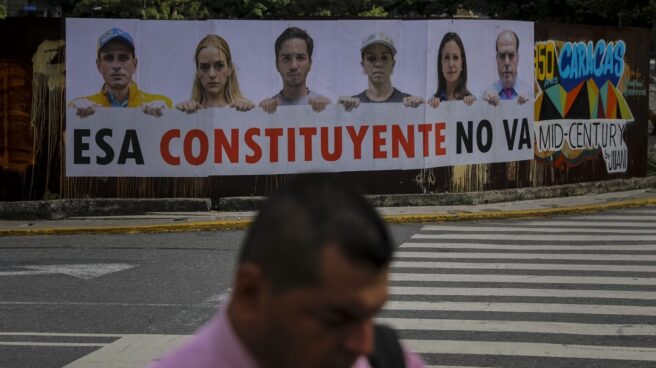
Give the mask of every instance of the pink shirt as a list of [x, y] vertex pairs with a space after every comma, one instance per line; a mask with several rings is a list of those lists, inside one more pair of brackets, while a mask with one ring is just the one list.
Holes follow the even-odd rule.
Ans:
[[[147, 368], [179, 368], [183, 367], [206, 368], [260, 368], [247, 351], [235, 333], [227, 316], [227, 303], [209, 322], [199, 329], [191, 339], [159, 360], [152, 361]], [[424, 362], [418, 355], [405, 350], [406, 368], [424, 368]], [[352, 368], [371, 368], [366, 357], [360, 357]]]

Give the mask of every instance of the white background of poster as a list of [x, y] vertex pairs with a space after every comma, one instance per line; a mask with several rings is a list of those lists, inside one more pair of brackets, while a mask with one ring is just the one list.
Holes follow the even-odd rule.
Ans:
[[457, 32], [463, 43], [467, 59], [467, 88], [477, 99], [481, 98], [483, 90], [498, 79], [498, 73], [496, 65], [496, 39], [499, 33], [506, 29], [512, 30], [519, 36], [520, 42], [518, 73], [518, 80], [524, 81], [531, 87], [533, 83], [533, 22], [479, 20], [475, 21], [469, 20], [430, 20], [427, 27], [427, 48], [426, 96], [430, 97], [437, 91], [437, 58], [439, 45], [445, 33], [450, 32]]
[[290, 21], [252, 21], [230, 20], [190, 21], [147, 21], [116, 19], [67, 19], [67, 100], [97, 93], [104, 82], [96, 68], [97, 38], [109, 28], [118, 27], [130, 33], [135, 41], [138, 66], [134, 79], [143, 91], [167, 95], [176, 103], [189, 99], [195, 70], [194, 55], [196, 45], [207, 34], [214, 33], [224, 37], [230, 46], [241, 88], [245, 96], [256, 103], [277, 93], [281, 88], [281, 79], [275, 67], [274, 43], [277, 36], [288, 26], [297, 26], [306, 30], [313, 37], [315, 44], [312, 69], [308, 77], [309, 88], [336, 101], [339, 96], [358, 94], [367, 88], [367, 77], [362, 71], [360, 49], [363, 40], [371, 33], [382, 31], [392, 37], [397, 48], [396, 64], [392, 79], [393, 85], [404, 92], [430, 98], [437, 88], [436, 65], [438, 47], [444, 32], [455, 31], [462, 37], [468, 61], [468, 89], [479, 98], [483, 88], [498, 78], [495, 56], [495, 44], [497, 33], [504, 29], [513, 29], [520, 36], [520, 53], [519, 78], [531, 86], [533, 71], [532, 53], [533, 37], [533, 24], [529, 22], [453, 20], [410, 21], [390, 20]]
[[[275, 114], [268, 114], [258, 109], [247, 112], [239, 112], [232, 109], [204, 109], [192, 115], [170, 110], [161, 117], [151, 117], [136, 109], [99, 108], [98, 113], [84, 119], [77, 118], [70, 108], [68, 111], [66, 166], [67, 176], [159, 176], [262, 175], [309, 172], [325, 172], [415, 169], [464, 164], [502, 162], [532, 159], [534, 154], [532, 146], [533, 138], [532, 108], [530, 104], [519, 105], [505, 100], [497, 108], [481, 101], [462, 110], [462, 102], [448, 101], [436, 109], [408, 108], [398, 103], [364, 104], [352, 112], [346, 112], [340, 106], [330, 105], [319, 115], [302, 106], [281, 106]], [[214, 163], [214, 129], [220, 129], [231, 141], [231, 129], [239, 130], [239, 140], [232, 144], [239, 149], [238, 162], [231, 164], [223, 153], [223, 163]], [[203, 130], [209, 146], [204, 159], [199, 165], [192, 165], [184, 158], [183, 149], [186, 133], [197, 129]], [[406, 125], [414, 126], [414, 156], [408, 157], [400, 147], [398, 157], [393, 157], [392, 125], [399, 125], [406, 136]], [[144, 162], [141, 166], [133, 159], [127, 159], [124, 164], [118, 164], [127, 130], [135, 131]], [[321, 144], [321, 128], [328, 128], [328, 152], [334, 152], [335, 126], [342, 126], [342, 155], [333, 162], [323, 159]], [[467, 130], [468, 121], [473, 121], [472, 152], [458, 152], [457, 126], [460, 121]], [[478, 150], [476, 144], [477, 125], [484, 119], [488, 119], [492, 136], [488, 151]], [[345, 130], [349, 126], [359, 131], [362, 126], [366, 126], [361, 147], [362, 158], [355, 159], [353, 140]], [[261, 157], [253, 162], [247, 162], [245, 157], [253, 154], [254, 150], [244, 137], [248, 128], [256, 128], [260, 130], [253, 138], [260, 148]], [[266, 136], [265, 129], [282, 128], [277, 145], [278, 161], [270, 160], [270, 151], [274, 146]], [[517, 120], [515, 144], [508, 147], [503, 119], [509, 120], [511, 130], [513, 118]], [[298, 131], [299, 127], [316, 128], [315, 134], [310, 137], [312, 158], [305, 157], [306, 140]], [[294, 141], [295, 160], [288, 160], [288, 128], [296, 129]], [[99, 164], [96, 158], [103, 159], [108, 155], [97, 139], [105, 142], [113, 148], [113, 160], [107, 164]], [[442, 139], [443, 154], [436, 154], [437, 139], [435, 125], [443, 121]], [[427, 133], [428, 154], [424, 156], [423, 136], [417, 125], [426, 123], [432, 128]], [[171, 165], [165, 161], [162, 146], [173, 156], [180, 157], [180, 165]], [[193, 139], [189, 147], [194, 157], [201, 153], [199, 139]], [[168, 130], [180, 130], [180, 137], [168, 141], [163, 138]], [[111, 130], [111, 134], [97, 138], [95, 133], [102, 129]], [[74, 157], [76, 151], [79, 156], [88, 158], [89, 163], [75, 162]], [[374, 146], [379, 147], [385, 157], [374, 158]], [[76, 139], [75, 135], [87, 130], [89, 135]], [[136, 152], [133, 141], [127, 147], [129, 152]], [[526, 144], [518, 147], [523, 133]], [[376, 134], [374, 126], [385, 127]], [[380, 137], [376, 146], [374, 136]]]

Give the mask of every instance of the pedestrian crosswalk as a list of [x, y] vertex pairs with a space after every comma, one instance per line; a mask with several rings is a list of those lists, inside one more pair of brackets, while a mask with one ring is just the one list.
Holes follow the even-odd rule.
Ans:
[[398, 329], [406, 345], [423, 356], [429, 365], [435, 368], [460, 367], [656, 367], [656, 206], [602, 213], [556, 218], [492, 222], [433, 224], [425, 226], [398, 250], [390, 274], [390, 298], [378, 320]]

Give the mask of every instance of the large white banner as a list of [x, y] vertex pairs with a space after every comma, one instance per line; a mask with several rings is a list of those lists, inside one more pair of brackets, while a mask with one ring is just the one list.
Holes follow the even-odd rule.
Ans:
[[[66, 87], [67, 112], [66, 171], [67, 176], [171, 176], [244, 175], [409, 169], [533, 159], [533, 23], [508, 21], [415, 20], [246, 21], [238, 20], [180, 21], [151, 21], [108, 19], [66, 19], [67, 64]], [[510, 80], [508, 89], [499, 89], [505, 80]]]
[[235, 175], [416, 169], [465, 164], [527, 160], [533, 158], [533, 127], [530, 121], [533, 106], [504, 102], [495, 107], [479, 101], [462, 110], [463, 101], [444, 102], [438, 109], [408, 108], [398, 104], [366, 104], [349, 113], [339, 106], [330, 105], [322, 113], [314, 113], [307, 107], [280, 107], [274, 116], [258, 110], [242, 112], [231, 110], [206, 109], [191, 115], [172, 110], [159, 117], [145, 116], [139, 109], [114, 109], [111, 114], [99, 113], [84, 119], [77, 118], [71, 110], [67, 134], [67, 176], [190, 176]]

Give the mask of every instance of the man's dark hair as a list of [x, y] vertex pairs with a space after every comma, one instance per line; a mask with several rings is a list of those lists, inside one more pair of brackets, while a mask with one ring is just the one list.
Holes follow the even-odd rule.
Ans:
[[510, 32], [514, 37], [516, 41], [516, 50], [514, 51], [518, 51], [519, 47], [519, 41], [520, 43], [518, 36], [514, 31], [510, 30], [505, 30], [503, 31], [498, 34], [495, 44], [495, 49], [497, 53], [498, 51], [498, 45], [499, 37], [503, 34], [507, 32]]
[[348, 260], [380, 271], [390, 263], [393, 252], [393, 245], [383, 220], [365, 198], [351, 189], [334, 181], [315, 176], [301, 178], [273, 195], [265, 202], [250, 229], [241, 250], [239, 263], [251, 262], [257, 264], [270, 281], [276, 291], [280, 292], [299, 287], [313, 286], [320, 282], [321, 251], [327, 246], [336, 246]]
[[305, 41], [308, 55], [310, 63], [312, 61], [313, 45], [313, 40], [307, 32], [297, 27], [289, 27], [279, 35], [275, 42], [275, 51], [276, 63], [278, 58], [280, 49], [282, 45], [282, 43], [288, 40], [297, 38]]

